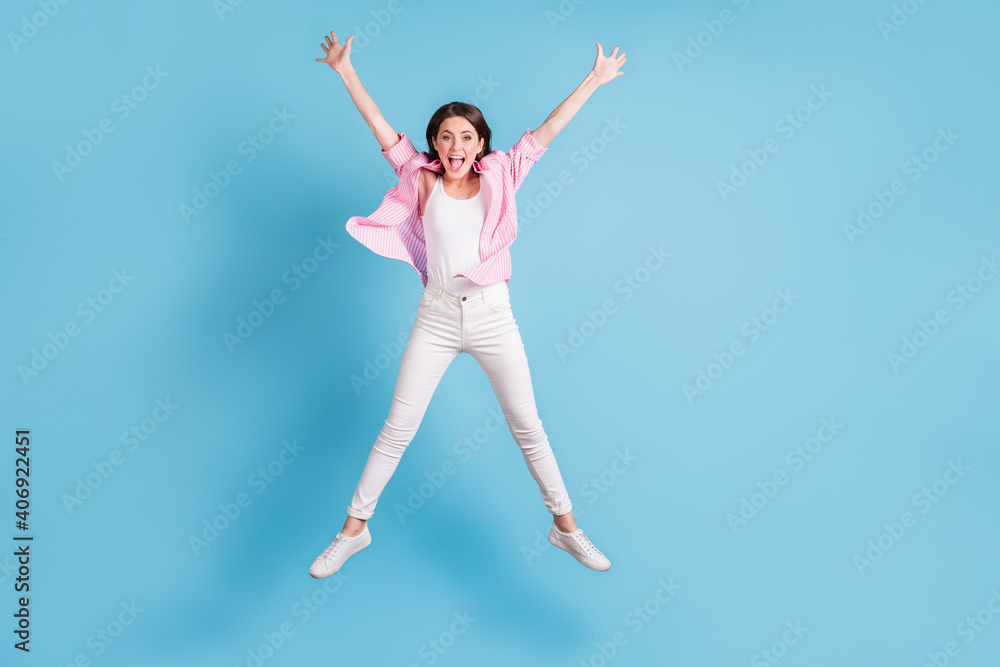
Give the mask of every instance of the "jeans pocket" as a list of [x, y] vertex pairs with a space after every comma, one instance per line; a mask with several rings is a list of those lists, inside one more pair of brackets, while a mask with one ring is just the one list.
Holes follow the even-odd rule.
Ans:
[[437, 300], [437, 292], [426, 289], [424, 290], [418, 307], [426, 311], [430, 309]]
[[504, 291], [490, 298], [487, 302], [487, 304], [492, 311], [497, 312], [502, 312], [511, 309], [509, 292]]

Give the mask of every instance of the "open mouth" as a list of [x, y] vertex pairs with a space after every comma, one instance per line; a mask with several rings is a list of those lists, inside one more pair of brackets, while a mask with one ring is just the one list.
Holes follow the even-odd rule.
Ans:
[[464, 157], [450, 157], [448, 161], [452, 170], [457, 171], [461, 169], [464, 163], [465, 159]]

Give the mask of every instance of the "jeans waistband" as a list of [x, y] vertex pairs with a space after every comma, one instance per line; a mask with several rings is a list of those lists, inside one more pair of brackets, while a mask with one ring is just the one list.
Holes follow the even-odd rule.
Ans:
[[461, 302], [463, 298], [480, 300], [483, 302], [489, 302], [496, 299], [500, 295], [504, 295], [508, 294], [508, 287], [506, 281], [502, 281], [489, 285], [484, 286], [480, 289], [470, 294], [461, 294], [447, 289], [429, 277], [425, 289], [429, 293], [435, 295], [435, 298], [443, 298], [455, 302]]

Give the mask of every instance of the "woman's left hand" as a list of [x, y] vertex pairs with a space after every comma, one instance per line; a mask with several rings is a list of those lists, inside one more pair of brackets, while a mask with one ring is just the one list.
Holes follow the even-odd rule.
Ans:
[[600, 43], [596, 42], [598, 50], [593, 72], [599, 85], [606, 83], [625, 73], [617, 70], [626, 62], [625, 51], [616, 56], [619, 47], [617, 45], [609, 56], [605, 57]]

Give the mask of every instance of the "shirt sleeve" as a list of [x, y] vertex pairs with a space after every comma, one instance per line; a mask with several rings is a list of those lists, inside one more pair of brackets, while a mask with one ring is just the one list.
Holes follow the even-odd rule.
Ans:
[[397, 176], [399, 176], [402, 168], [417, 152], [412, 143], [405, 133], [398, 133], [399, 141], [394, 145], [387, 149], [383, 149], [381, 153], [393, 168]]
[[534, 137], [529, 127], [515, 145], [511, 147], [508, 153], [510, 160], [510, 172], [512, 177], [514, 190], [516, 192], [533, 165], [547, 149], [547, 146], [542, 146]]

